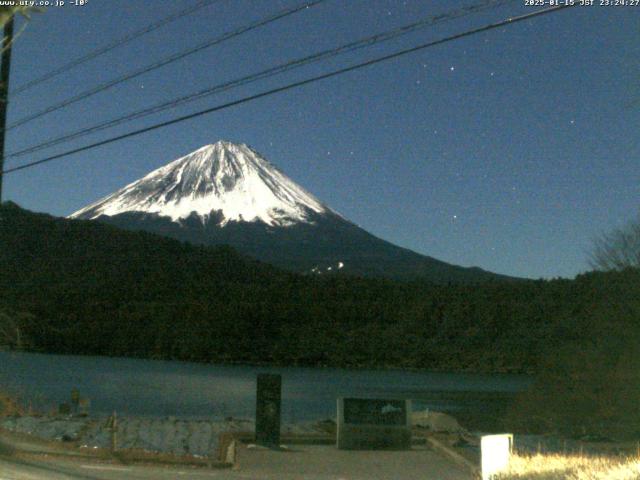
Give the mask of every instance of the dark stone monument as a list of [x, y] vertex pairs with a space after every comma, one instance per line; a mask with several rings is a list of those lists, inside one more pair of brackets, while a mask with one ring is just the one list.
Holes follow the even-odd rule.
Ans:
[[337, 445], [339, 449], [408, 449], [411, 445], [411, 402], [406, 400], [365, 399], [360, 398], [338, 398]]
[[260, 445], [271, 447], [279, 447], [280, 443], [281, 396], [281, 388], [282, 380], [281, 375], [267, 374], [259, 374], [257, 378], [256, 419], [256, 443]]

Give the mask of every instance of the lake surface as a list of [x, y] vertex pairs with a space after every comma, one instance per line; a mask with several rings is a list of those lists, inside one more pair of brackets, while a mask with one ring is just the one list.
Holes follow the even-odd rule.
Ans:
[[[160, 417], [173, 416], [180, 418], [223, 417], [250, 418], [254, 416], [256, 379], [257, 373], [279, 373], [283, 377], [282, 412], [284, 423], [335, 417], [336, 397], [345, 396], [414, 399], [414, 409], [429, 408], [442, 411], [453, 411], [464, 408], [491, 408], [487, 398], [508, 396], [525, 389], [532, 380], [527, 376], [437, 373], [390, 370], [356, 370], [325, 368], [289, 368], [242, 366], [225, 366], [174, 361], [164, 361], [88, 356], [75, 356], [6, 352], [0, 352], [0, 390], [16, 395], [25, 403], [31, 402], [33, 406], [47, 412], [59, 403], [68, 402], [72, 388], [77, 388], [81, 395], [91, 399], [91, 414], [105, 415], [117, 410], [118, 414]], [[467, 396], [462, 392], [476, 392]]]

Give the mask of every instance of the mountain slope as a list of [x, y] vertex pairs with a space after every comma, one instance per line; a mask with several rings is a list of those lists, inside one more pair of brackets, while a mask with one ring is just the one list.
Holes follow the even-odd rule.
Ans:
[[[195, 246], [144, 232], [128, 232], [97, 222], [60, 219], [23, 210], [8, 203], [0, 205], [0, 312], [14, 314], [24, 343], [39, 351], [78, 354], [126, 356], [220, 362], [268, 363], [286, 365], [385, 367], [505, 372], [530, 371], [566, 345], [594, 348], [594, 339], [608, 348], [619, 344], [611, 335], [630, 340], [637, 338], [640, 291], [640, 270], [582, 275], [575, 280], [499, 282], [471, 285], [449, 285], [331, 276], [301, 276], [243, 258], [227, 247]], [[7, 325], [0, 324], [0, 346], [6, 338]]]
[[215, 144], [206, 146], [155, 171], [110, 195], [72, 214], [70, 218], [95, 219], [126, 229], [148, 231], [197, 244], [212, 245], [229, 244], [242, 253], [296, 272], [324, 274], [337, 272], [365, 276], [382, 276], [399, 279], [420, 278], [439, 283], [454, 282], [476, 282], [509, 278], [478, 269], [455, 266], [392, 244], [376, 237], [344, 218], [295, 183], [248, 146], [219, 141]]
[[239, 254], [227, 246], [199, 247], [183, 243], [146, 232], [129, 232], [97, 222], [62, 219], [26, 211], [11, 203], [5, 203], [0, 206], [0, 290], [1, 295], [13, 291], [20, 291], [22, 295], [40, 298], [44, 291], [48, 292], [44, 299], [71, 305], [89, 298], [105, 302], [138, 301], [163, 301], [169, 298], [193, 297], [195, 292], [211, 299], [222, 295], [225, 288], [235, 284], [248, 288], [255, 284], [274, 281], [289, 274]]
[[126, 212], [154, 213], [178, 222], [194, 214], [200, 217], [203, 223], [213, 222], [222, 227], [231, 222], [260, 222], [272, 226], [286, 226], [298, 222], [306, 222], [308, 213], [325, 213], [330, 211], [314, 197], [296, 184], [248, 146], [219, 141], [215, 144], [205, 146], [154, 171], [137, 181], [71, 215], [70, 218], [83, 218], [94, 219], [102, 215], [113, 216]]

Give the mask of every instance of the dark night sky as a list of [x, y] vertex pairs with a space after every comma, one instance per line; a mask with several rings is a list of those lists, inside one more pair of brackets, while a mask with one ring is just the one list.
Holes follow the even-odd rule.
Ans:
[[[32, 210], [66, 215], [184, 154], [221, 139], [249, 144], [328, 205], [377, 236], [448, 262], [524, 277], [570, 277], [588, 269], [587, 258], [591, 240], [601, 232], [624, 224], [637, 214], [640, 195], [640, 41], [640, 7], [576, 7], [442, 45], [358, 71], [253, 102], [7, 176], [4, 197]], [[328, 0], [318, 6], [199, 53], [8, 132], [8, 152], [211, 85], [474, 2], [410, 0]], [[304, 2], [300, 0], [223, 0], [11, 99], [9, 123], [91, 87], [284, 8]], [[90, 0], [85, 7], [63, 6], [35, 15], [14, 45], [11, 89], [59, 65], [194, 3], [190, 0]], [[30, 156], [7, 160], [6, 168], [44, 156], [333, 69], [532, 10], [520, 1], [422, 30], [397, 40], [228, 92]]]

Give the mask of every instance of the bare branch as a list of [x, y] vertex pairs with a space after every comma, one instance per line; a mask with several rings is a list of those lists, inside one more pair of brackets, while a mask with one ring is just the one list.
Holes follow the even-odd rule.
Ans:
[[623, 227], [597, 237], [593, 242], [593, 247], [589, 261], [591, 267], [597, 270], [621, 270], [627, 268], [640, 268], [640, 214], [635, 220]]

